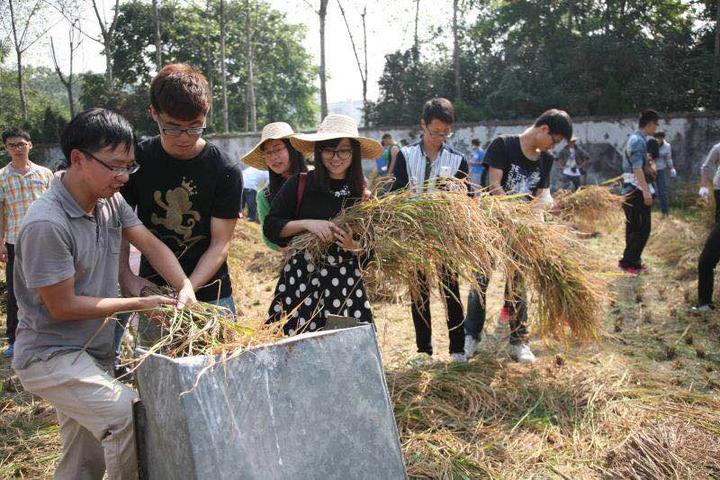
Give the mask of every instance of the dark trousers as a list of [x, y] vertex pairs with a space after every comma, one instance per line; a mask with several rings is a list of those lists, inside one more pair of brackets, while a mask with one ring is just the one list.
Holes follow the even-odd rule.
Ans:
[[669, 213], [668, 194], [668, 173], [667, 169], [657, 169], [657, 177], [655, 183], [654, 183], [661, 212], [666, 215]]
[[623, 256], [620, 261], [621, 265], [630, 268], [640, 268], [642, 264], [641, 259], [642, 254], [650, 235], [651, 229], [651, 207], [646, 206], [643, 201], [642, 191], [638, 189], [634, 189], [627, 197], [626, 202], [623, 206], [626, 219], [626, 244]]
[[5, 243], [8, 255], [6, 267], [6, 301], [7, 305], [6, 310], [7, 314], [6, 327], [6, 334], [10, 344], [14, 344], [16, 331], [18, 323], [18, 307], [14, 292], [13, 274], [14, 270], [14, 261], [15, 257], [13, 244]]
[[714, 283], [714, 276], [715, 268], [720, 260], [720, 223], [715, 223], [714, 227], [710, 233], [706, 241], [698, 262], [698, 301], [699, 305], [711, 304], [713, 295]]
[[[526, 289], [520, 273], [516, 272], [513, 278], [512, 285], [506, 281], [505, 290], [505, 307], [510, 309], [510, 344], [517, 344], [527, 341], [528, 335], [527, 321], [528, 321], [526, 294]], [[478, 274], [477, 280], [481, 290], [471, 289], [468, 298], [467, 314], [465, 320], [465, 334], [471, 336], [478, 341], [481, 337], [486, 318], [486, 307], [487, 289], [491, 278]]]
[[565, 187], [567, 187], [572, 191], [576, 191], [581, 187], [582, 183], [582, 176], [577, 176], [567, 175], [563, 174], [563, 178]]
[[241, 211], [246, 205], [248, 209], [248, 220], [253, 221], [257, 221], [257, 205], [256, 201], [257, 191], [252, 189], [243, 189], [242, 200], [243, 204], [241, 207]]
[[720, 189], [715, 189], [714, 191], [715, 205], [715, 223], [720, 223]]
[[[457, 276], [445, 269], [441, 269], [441, 291], [446, 304], [448, 317], [447, 322], [450, 343], [449, 348], [450, 353], [464, 353], [463, 309], [460, 299], [459, 285]], [[412, 305], [412, 316], [415, 328], [417, 351], [421, 353], [433, 354], [431, 339], [432, 335], [432, 327], [430, 307], [430, 292], [427, 279], [424, 275], [418, 274], [419, 298], [413, 298]]]

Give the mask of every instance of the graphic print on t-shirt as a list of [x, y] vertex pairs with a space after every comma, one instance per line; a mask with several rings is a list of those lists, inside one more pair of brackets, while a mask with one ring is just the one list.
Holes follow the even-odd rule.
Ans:
[[540, 170], [536, 169], [531, 171], [517, 164], [512, 164], [509, 169], [506, 182], [505, 191], [509, 194], [528, 194], [532, 195], [535, 191], [541, 179], [541, 175]]
[[[165, 216], [160, 216], [155, 213], [151, 214], [151, 223], [156, 226], [161, 226], [179, 235], [182, 239], [171, 236], [164, 237], [173, 239], [178, 243], [177, 247], [183, 252], [191, 248], [196, 243], [205, 238], [204, 234], [192, 237], [193, 228], [201, 219], [200, 213], [193, 209], [192, 197], [198, 192], [191, 181], [187, 181], [184, 176], [179, 187], [165, 191], [164, 199], [162, 191], [155, 191], [153, 196], [156, 204], [165, 211]], [[181, 253], [177, 249], [173, 249], [176, 254]]]

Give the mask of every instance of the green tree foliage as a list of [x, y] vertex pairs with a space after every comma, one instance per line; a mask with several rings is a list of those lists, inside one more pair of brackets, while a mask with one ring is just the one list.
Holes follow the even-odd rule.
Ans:
[[[289, 24], [285, 16], [259, 0], [252, 12], [257, 29], [254, 36], [255, 48], [254, 66], [258, 121], [260, 125], [273, 121], [284, 120], [298, 127], [306, 127], [314, 123], [316, 115], [314, 79], [317, 73], [300, 42], [305, 33], [304, 26]], [[163, 1], [161, 8], [161, 31], [164, 63], [184, 62], [194, 66], [207, 75], [214, 88], [214, 98], [220, 98], [219, 57], [219, 29], [217, 21], [218, 3], [211, 4], [213, 8], [209, 16], [207, 11], [183, 2]], [[115, 43], [117, 47], [113, 58], [118, 85], [123, 92], [132, 92], [141, 103], [141, 110], [129, 112], [132, 105], [127, 103], [119, 109], [133, 118], [150, 104], [147, 89], [155, 68], [154, 21], [150, 4], [139, 0], [132, 0], [121, 4]], [[244, 22], [235, 20], [245, 18], [244, 1], [229, 1], [226, 6], [228, 19], [226, 45], [231, 130], [240, 130], [244, 124], [247, 73]], [[216, 125], [209, 123], [210, 128], [221, 123], [218, 115]], [[98, 98], [97, 93], [92, 93], [87, 98]], [[212, 71], [208, 73], [208, 65], [212, 65]], [[151, 131], [147, 124], [144, 131]]]
[[[549, 107], [562, 107], [576, 115], [625, 114], [651, 107], [664, 111], [686, 111], [720, 108], [713, 94], [718, 86], [712, 85], [711, 72], [717, 0], [694, 2], [682, 0], [550, 0], [501, 0], [492, 2], [469, 0], [463, 3], [466, 10], [476, 14], [477, 20], [463, 28], [461, 54], [463, 101], [457, 106], [460, 120], [507, 119], [535, 116]], [[373, 106], [371, 118], [375, 124], [415, 123], [423, 101], [437, 94], [453, 99], [452, 60], [444, 51], [430, 52], [430, 58], [414, 61], [411, 52], [387, 55], [384, 73], [380, 81], [381, 99]]]

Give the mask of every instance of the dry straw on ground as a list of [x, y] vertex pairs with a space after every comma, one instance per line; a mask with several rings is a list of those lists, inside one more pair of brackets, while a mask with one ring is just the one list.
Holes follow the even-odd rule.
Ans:
[[[449, 189], [420, 194], [403, 190], [348, 207], [334, 221], [339, 227], [352, 229], [362, 250], [370, 255], [366, 269], [375, 278], [382, 278], [394, 285], [405, 285], [413, 295], [418, 293], [418, 271], [423, 272], [431, 279], [430, 284], [439, 284], [439, 266], [444, 266], [472, 285], [477, 287], [476, 274], [489, 275], [498, 264], [503, 266], [509, 279], [517, 270], [534, 291], [538, 306], [538, 330], [541, 335], [563, 337], [567, 335], [583, 340], [594, 338], [601, 318], [606, 289], [586, 249], [564, 225], [543, 222], [534, 206], [525, 202], [511, 201], [488, 195], [471, 198], [456, 189], [457, 184], [452, 182]], [[312, 234], [304, 234], [295, 238], [290, 246], [294, 249], [309, 252], [318, 262], [329, 245]]]
[[555, 199], [557, 214], [563, 221], [575, 226], [580, 231], [590, 233], [600, 230], [614, 229], [623, 224], [622, 206], [625, 201], [623, 196], [612, 193], [608, 187], [596, 185], [582, 187], [573, 193], [562, 189], [555, 194]]

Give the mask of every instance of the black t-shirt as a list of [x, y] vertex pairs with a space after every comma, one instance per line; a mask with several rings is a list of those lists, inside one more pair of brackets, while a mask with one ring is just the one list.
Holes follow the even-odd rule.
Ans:
[[286, 181], [273, 200], [269, 212], [264, 221], [263, 230], [265, 237], [273, 243], [283, 247], [287, 245], [291, 238], [280, 238], [280, 233], [286, 224], [292, 220], [307, 219], [330, 220], [339, 214], [342, 209], [355, 203], [357, 199], [351, 197], [351, 190], [347, 181], [329, 179], [328, 186], [328, 191], [321, 191], [317, 186], [315, 180], [315, 171], [307, 172], [305, 188], [298, 213], [296, 218], [297, 199], [300, 175], [296, 174]]
[[[189, 276], [194, 270], [199, 260], [209, 247], [211, 239], [211, 218], [234, 219], [238, 217], [242, 192], [242, 172], [239, 162], [233, 161], [223, 152], [208, 142], [198, 156], [189, 160], [181, 160], [170, 156], [163, 150], [159, 137], [154, 137], [139, 144], [136, 150], [136, 159], [141, 167], [122, 189], [122, 194], [130, 205], [137, 208], [138, 216], [145, 226], [150, 230], [175, 253], [185, 273]], [[232, 289], [226, 261], [204, 287], [196, 290], [196, 298], [201, 301], [211, 301], [231, 295]], [[141, 261], [140, 275], [159, 285], [165, 285], [164, 280], [151, 266], [144, 256]]]
[[647, 152], [654, 161], [659, 157], [659, 149], [660, 145], [658, 141], [654, 137], [649, 137], [646, 144]]
[[503, 170], [501, 185], [504, 191], [509, 194], [526, 194], [535, 196], [538, 189], [549, 188], [550, 173], [554, 159], [550, 153], [542, 152], [537, 160], [530, 160], [522, 153], [519, 135], [501, 135], [493, 140], [486, 152], [484, 162], [491, 167]]

